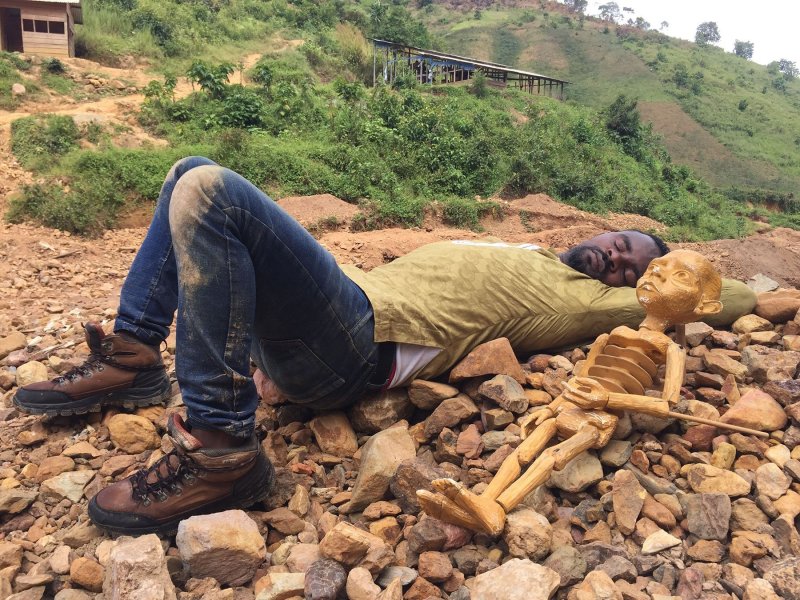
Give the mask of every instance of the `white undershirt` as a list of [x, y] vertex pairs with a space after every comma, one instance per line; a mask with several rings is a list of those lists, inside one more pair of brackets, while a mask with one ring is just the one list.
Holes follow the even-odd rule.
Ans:
[[399, 387], [410, 383], [418, 372], [419, 372], [433, 360], [441, 351], [440, 349], [421, 345], [402, 343], [396, 343], [395, 361], [393, 375], [388, 386], [390, 388]]

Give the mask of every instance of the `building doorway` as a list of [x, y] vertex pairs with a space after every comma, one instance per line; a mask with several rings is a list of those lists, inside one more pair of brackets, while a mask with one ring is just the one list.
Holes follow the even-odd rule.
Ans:
[[23, 45], [21, 19], [20, 9], [14, 8], [0, 8], [0, 30], [2, 34], [0, 37], [0, 49], [10, 52], [23, 52]]

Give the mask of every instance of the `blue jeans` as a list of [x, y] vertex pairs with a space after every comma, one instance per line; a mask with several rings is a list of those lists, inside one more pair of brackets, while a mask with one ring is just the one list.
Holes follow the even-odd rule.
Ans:
[[166, 338], [177, 308], [176, 372], [191, 427], [220, 430], [241, 437], [252, 435], [258, 398], [250, 373], [250, 356], [291, 401], [321, 408], [336, 408], [350, 405], [363, 391], [375, 388], [370, 382], [378, 359], [378, 345], [374, 341], [374, 316], [369, 302], [362, 290], [343, 273], [332, 257], [305, 229], [245, 178], [202, 157], [190, 157], [175, 163], [164, 182], [150, 227], [122, 288], [115, 331], [128, 331], [149, 344], [158, 344]]

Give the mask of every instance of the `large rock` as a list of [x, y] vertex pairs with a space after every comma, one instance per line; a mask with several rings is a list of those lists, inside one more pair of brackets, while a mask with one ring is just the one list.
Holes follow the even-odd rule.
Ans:
[[707, 352], [702, 356], [707, 370], [711, 373], [726, 377], [731, 374], [737, 382], [743, 382], [748, 371], [746, 366], [726, 355], [719, 352]]
[[5, 513], [16, 514], [26, 509], [36, 499], [38, 495], [37, 491], [24, 488], [12, 488], [8, 489], [0, 489], [0, 514]]
[[764, 383], [768, 381], [776, 381], [794, 378], [800, 363], [800, 352], [792, 351], [783, 351], [756, 344], [743, 348], [741, 356], [741, 363], [747, 367], [748, 373], [757, 383]]
[[800, 308], [800, 290], [796, 290], [782, 289], [783, 290], [771, 291], [759, 294], [757, 298], [757, 303], [754, 310], [755, 314], [775, 324], [782, 323], [792, 320]]
[[[329, 559], [322, 559], [313, 563], [306, 573], [304, 588], [305, 600], [333, 600], [339, 597], [347, 582], [347, 571], [340, 563]], [[371, 581], [371, 573], [367, 572]], [[366, 569], [357, 568], [364, 571]]]
[[212, 577], [222, 584], [231, 585], [242, 585], [252, 580], [258, 567], [266, 557], [265, 542], [259, 531], [258, 526], [243, 510], [231, 510], [225, 512], [207, 515], [194, 516], [180, 522], [176, 539], [176, 544], [183, 560], [194, 578]]
[[363, 509], [371, 503], [383, 499], [399, 466], [403, 461], [413, 459], [416, 454], [415, 444], [405, 427], [394, 427], [373, 435], [361, 449], [361, 462], [355, 484], [353, 488], [351, 500], [339, 509], [343, 514]]
[[309, 426], [314, 435], [319, 446], [322, 451], [340, 457], [352, 457], [358, 448], [356, 436], [350, 423], [345, 414], [340, 412], [333, 412], [318, 416], [310, 421]]
[[550, 552], [552, 537], [552, 528], [547, 519], [542, 515], [530, 508], [520, 507], [507, 514], [503, 537], [509, 547], [509, 555], [520, 558], [528, 558], [534, 561], [542, 561]]
[[475, 600], [548, 600], [553, 597], [559, 586], [560, 577], [555, 571], [526, 559], [515, 558], [506, 562], [501, 566], [481, 574], [468, 583], [471, 593], [471, 597]]
[[762, 391], [754, 388], [746, 391], [741, 397], [720, 419], [723, 422], [762, 431], [773, 431], [781, 429], [787, 424], [787, 418], [783, 408], [770, 396]]
[[620, 470], [615, 473], [612, 490], [612, 501], [618, 527], [623, 534], [630, 535], [634, 530], [645, 500], [646, 492], [634, 474], [628, 470]]
[[687, 469], [687, 480], [694, 491], [698, 493], [722, 493], [732, 497], [745, 495], [750, 492], [751, 484], [747, 481], [735, 473], [705, 464], [696, 464]]
[[599, 459], [592, 452], [586, 451], [577, 456], [565, 466], [563, 470], [553, 472], [547, 484], [548, 486], [553, 487], [569, 492], [578, 492], [582, 491], [601, 480], [603, 476], [602, 466]]
[[401, 420], [406, 419], [413, 413], [414, 405], [410, 402], [408, 391], [404, 388], [396, 388], [365, 397], [356, 403], [348, 413], [353, 426], [358, 432], [376, 433], [384, 430]]
[[704, 494], [687, 495], [686, 503], [688, 530], [703, 540], [723, 540], [727, 538], [731, 513], [731, 502], [728, 495], [720, 493], [714, 493]]
[[104, 569], [100, 564], [89, 558], [83, 557], [79, 557], [72, 562], [70, 569], [70, 580], [81, 587], [89, 590], [93, 592], [101, 592], [103, 587], [104, 579]]
[[121, 537], [110, 552], [106, 566], [103, 587], [103, 600], [130, 600], [144, 598], [155, 600], [176, 600], [176, 593], [167, 568], [164, 550], [158, 537], [154, 534], [133, 538]]
[[449, 378], [449, 383], [455, 383], [467, 378], [483, 376], [504, 374], [512, 377], [521, 385], [525, 383], [524, 373], [516, 358], [508, 338], [499, 338], [475, 347], [451, 372]]
[[113, 416], [107, 423], [111, 440], [121, 450], [129, 454], [137, 454], [149, 449], [154, 449], [160, 447], [161, 441], [154, 424], [147, 418], [135, 415], [122, 413]]
[[431, 482], [436, 479], [448, 477], [448, 473], [436, 465], [418, 457], [411, 460], [405, 461], [398, 466], [395, 473], [390, 482], [390, 490], [397, 500], [403, 512], [415, 514], [421, 510], [419, 502], [416, 494], [417, 490], [424, 490], [433, 491]]

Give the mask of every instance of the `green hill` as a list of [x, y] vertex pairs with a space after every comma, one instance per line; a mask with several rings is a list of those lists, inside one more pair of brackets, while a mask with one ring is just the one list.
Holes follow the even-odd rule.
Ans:
[[[481, 199], [543, 193], [586, 210], [635, 212], [665, 222], [674, 241], [742, 236], [756, 227], [754, 219], [800, 227], [795, 200], [788, 194], [797, 171], [789, 153], [783, 163], [772, 157], [791, 134], [784, 131], [767, 136], [773, 122], [763, 117], [767, 101], [789, 114], [789, 103], [797, 97], [796, 82], [787, 82], [782, 90], [770, 89], [732, 116], [722, 108], [735, 96], [728, 88], [715, 108], [719, 74], [701, 78], [696, 73], [713, 62], [740, 64], [754, 83], [770, 74], [764, 69], [714, 50], [699, 50], [654, 33], [607, 29], [605, 25], [542, 9], [515, 9], [460, 12], [433, 4], [411, 11], [405, 3], [299, 0], [85, 0], [85, 24], [78, 31], [78, 46], [84, 56], [114, 65], [132, 55], [151, 61], [154, 80], [147, 86], [138, 121], [149, 133], [168, 141], [168, 146], [133, 150], [115, 147], [112, 132], [79, 128], [67, 116], [29, 117], [12, 123], [12, 148], [20, 163], [35, 172], [37, 181], [12, 200], [8, 219], [31, 219], [77, 232], [98, 232], [138, 203], [153, 201], [169, 165], [182, 155], [204, 154], [241, 173], [272, 196], [330, 193], [360, 206], [359, 227], [421, 224], [426, 209], [438, 211], [449, 224], [475, 228], [486, 212], [502, 217], [498, 204]], [[479, 77], [466, 86], [419, 86], [413, 76], [401, 76], [391, 85], [370, 89], [374, 61], [365, 35], [515, 64], [573, 81], [568, 103], [491, 86]], [[731, 141], [690, 117], [683, 105], [717, 116], [716, 128], [752, 122], [753, 137], [729, 126]], [[196, 90], [187, 97], [175, 97], [176, 76], [188, 76]], [[0, 56], [9, 82], [24, 65], [15, 58]], [[667, 146], [639, 118], [643, 113], [665, 134]], [[241, 58], [256, 51], [262, 56], [246, 73]]]
[[787, 80], [775, 69], [759, 65], [713, 46], [702, 47], [652, 31], [643, 31], [569, 13], [563, 5], [552, 3], [517, 9], [504, 2], [503, 6], [483, 8], [477, 15], [473, 8], [458, 10], [447, 4], [431, 4], [417, 13], [439, 38], [443, 46], [452, 52], [496, 61], [570, 80], [567, 99], [598, 109], [608, 105], [619, 92], [638, 99], [642, 116], [661, 134], [675, 162], [686, 164], [718, 186], [762, 189], [773, 192], [795, 192], [800, 186], [800, 82]]

